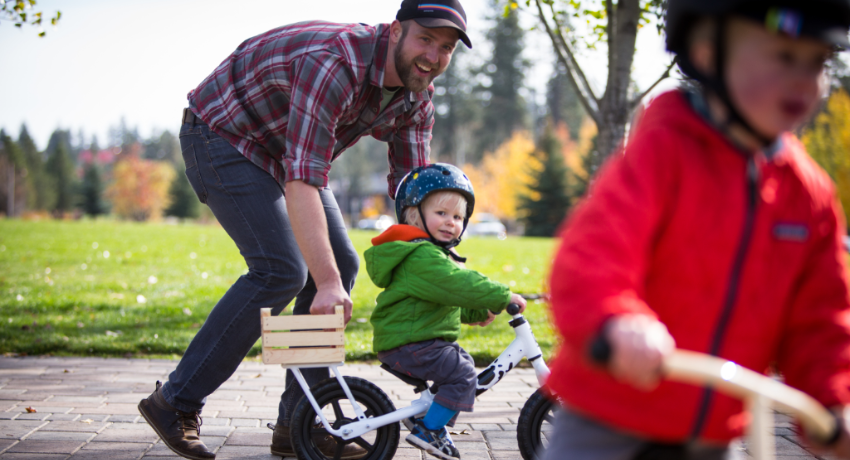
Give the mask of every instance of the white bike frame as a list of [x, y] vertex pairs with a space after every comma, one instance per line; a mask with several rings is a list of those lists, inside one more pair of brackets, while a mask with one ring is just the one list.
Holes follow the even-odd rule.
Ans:
[[[355, 400], [337, 365], [323, 366], [294, 366], [287, 366], [293, 373], [325, 429], [331, 434], [345, 440], [357, 438], [368, 432], [389, 424], [399, 422], [407, 418], [425, 414], [433, 401], [434, 395], [430, 389], [422, 391], [419, 398], [415, 400], [408, 406], [378, 417], [367, 417], [360, 406]], [[528, 359], [535, 371], [538, 381], [541, 386], [549, 375], [549, 370], [542, 357], [542, 353], [530, 326], [522, 314], [516, 314], [510, 323], [514, 330], [516, 337], [500, 356], [483, 371], [479, 374], [476, 394], [482, 393], [495, 385], [524, 358]], [[358, 421], [333, 429], [318, 404], [300, 370], [309, 367], [328, 367], [343, 389], [355, 412]]]

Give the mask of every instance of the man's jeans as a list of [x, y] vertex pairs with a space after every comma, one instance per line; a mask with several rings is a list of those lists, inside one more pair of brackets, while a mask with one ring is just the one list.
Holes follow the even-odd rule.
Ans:
[[[178, 410], [189, 412], [201, 410], [207, 397], [232, 375], [261, 334], [260, 323], [260, 308], [271, 308], [274, 315], [278, 314], [295, 298], [293, 314], [308, 314], [316, 289], [294, 237], [281, 187], [273, 177], [246, 158], [227, 142], [203, 124], [183, 123], [180, 133], [180, 142], [186, 166], [186, 174], [201, 202], [206, 203], [239, 249], [247, 264], [248, 272], [240, 276], [215, 306], [187, 349], [176, 369], [162, 388], [166, 401]], [[328, 223], [330, 240], [344, 287], [350, 294], [359, 268], [359, 257], [348, 237], [341, 213], [331, 191], [325, 188], [320, 193]], [[291, 373], [287, 371], [286, 386], [280, 402], [278, 421], [287, 423], [303, 392]], [[327, 368], [302, 370], [307, 381], [311, 385], [328, 376]]]

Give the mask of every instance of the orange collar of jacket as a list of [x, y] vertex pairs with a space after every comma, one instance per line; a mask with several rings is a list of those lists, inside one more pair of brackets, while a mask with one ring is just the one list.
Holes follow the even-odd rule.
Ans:
[[423, 230], [414, 226], [403, 224], [399, 224], [391, 226], [381, 234], [371, 240], [374, 247], [388, 242], [399, 241], [410, 241], [421, 238], [430, 239], [429, 235]]

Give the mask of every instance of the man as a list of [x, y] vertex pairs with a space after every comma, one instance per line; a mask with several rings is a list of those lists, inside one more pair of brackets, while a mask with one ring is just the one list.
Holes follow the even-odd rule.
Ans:
[[[188, 96], [190, 109], [185, 110], [180, 137], [188, 178], [201, 201], [207, 204], [238, 247], [249, 268], [216, 305], [167, 382], [138, 404], [143, 416], [171, 450], [189, 459], [215, 458], [199, 438], [200, 412], [207, 396], [228, 379], [260, 336], [259, 309], [269, 307], [278, 315], [294, 297], [293, 314], [328, 314], [341, 304], [349, 321], [352, 305], [349, 295], [358, 271], [359, 258], [348, 237], [339, 208], [326, 182], [332, 160], [366, 134], [388, 143], [388, 190], [391, 198], [399, 181], [409, 171], [428, 162], [434, 114], [432, 80], [446, 70], [458, 40], [471, 47], [466, 31], [466, 16], [458, 0], [404, 0], [394, 22], [377, 26], [307, 22], [285, 26], [247, 40]], [[289, 372], [270, 449], [274, 455], [294, 456], [289, 440], [289, 419], [302, 391]], [[304, 375], [311, 384], [329, 376], [326, 369], [305, 370]], [[354, 444], [348, 444], [341, 458], [357, 458], [365, 452]], [[324, 436], [327, 449], [334, 449], [332, 437]]]

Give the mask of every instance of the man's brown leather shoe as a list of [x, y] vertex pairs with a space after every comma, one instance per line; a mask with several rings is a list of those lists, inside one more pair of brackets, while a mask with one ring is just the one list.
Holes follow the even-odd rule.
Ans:
[[[274, 430], [271, 447], [271, 454], [283, 457], [295, 457], [290, 438], [290, 428], [288, 425], [278, 424], [274, 426], [268, 423], [268, 427]], [[335, 455], [337, 445], [333, 436], [323, 429], [321, 433], [313, 435], [313, 441], [324, 455], [332, 459]], [[350, 443], [344, 446], [340, 459], [345, 460], [357, 459], [365, 456], [367, 451], [358, 445]]]
[[201, 421], [199, 412], [182, 412], [174, 408], [165, 401], [161, 394], [161, 382], [157, 381], [155, 390], [150, 396], [139, 403], [138, 408], [140, 413], [163, 441], [167, 447], [179, 455], [194, 460], [206, 460], [215, 458], [215, 454], [209, 451], [199, 437]]

